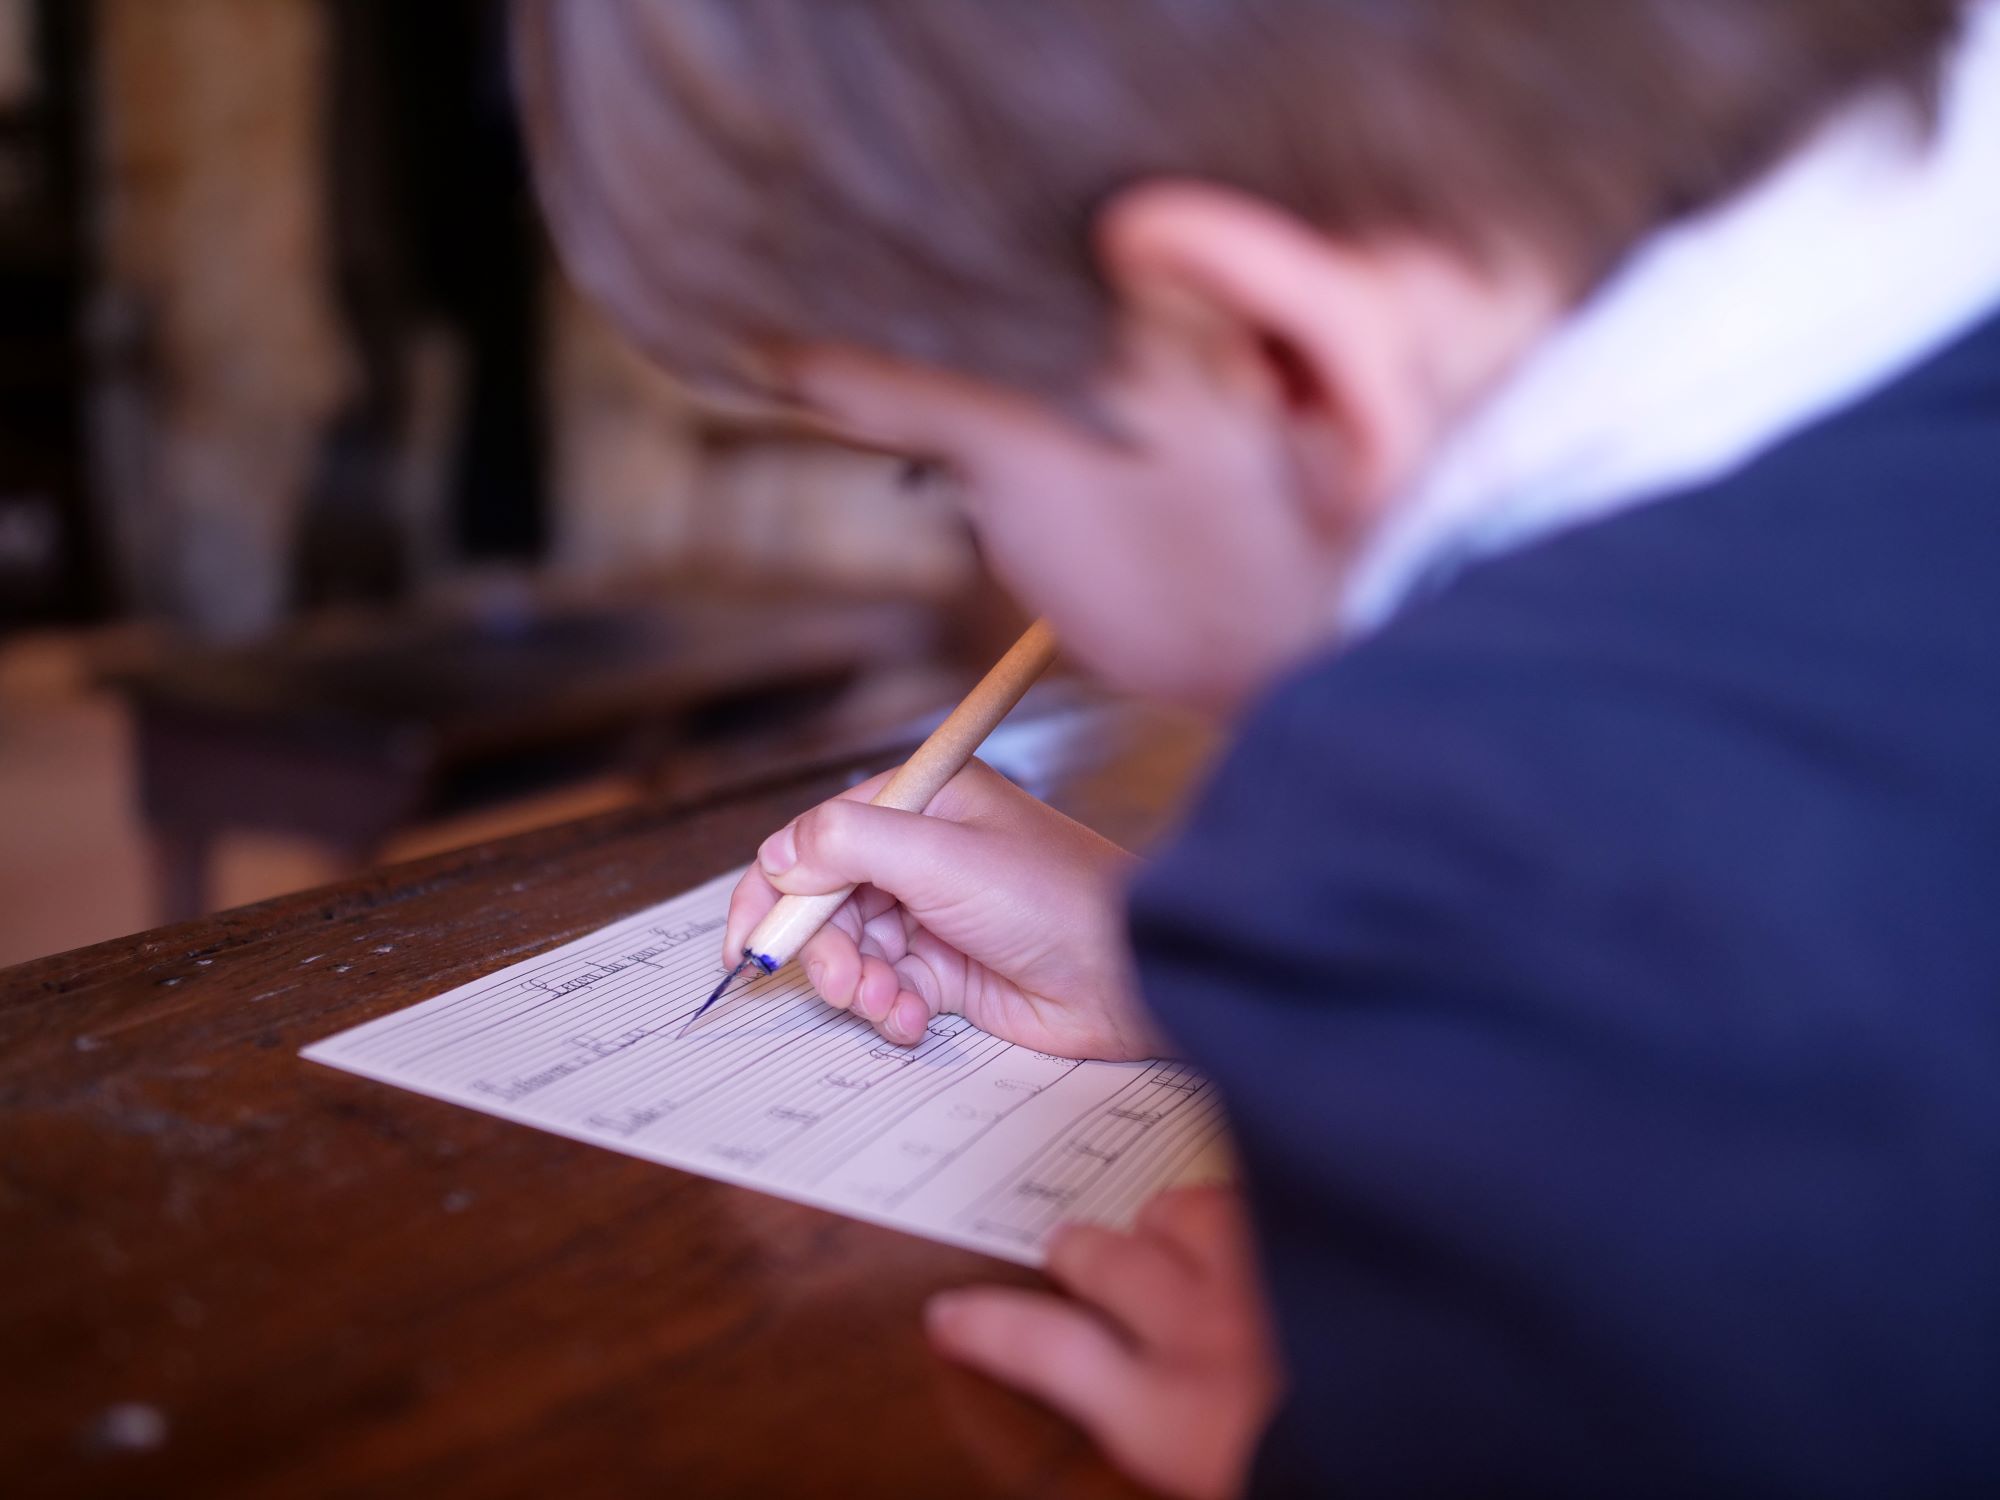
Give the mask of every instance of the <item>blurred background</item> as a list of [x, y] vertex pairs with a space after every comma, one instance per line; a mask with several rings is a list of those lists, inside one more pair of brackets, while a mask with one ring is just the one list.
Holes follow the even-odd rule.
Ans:
[[0, 0], [0, 965], [305, 886], [372, 865], [660, 795], [697, 797], [779, 763], [894, 730], [951, 698], [1019, 622], [988, 583], [935, 477], [827, 443], [762, 413], [702, 405], [642, 364], [562, 281], [537, 222], [518, 147], [496, 0]]

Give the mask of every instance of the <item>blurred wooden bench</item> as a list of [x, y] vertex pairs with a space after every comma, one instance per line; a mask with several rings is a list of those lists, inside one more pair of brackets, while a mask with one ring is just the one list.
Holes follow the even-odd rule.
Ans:
[[819, 593], [795, 588], [687, 581], [631, 597], [550, 602], [523, 595], [478, 609], [322, 623], [267, 644], [232, 650], [185, 650], [114, 680], [133, 708], [141, 808], [157, 847], [160, 919], [181, 920], [205, 912], [212, 845], [228, 829], [257, 829], [309, 836], [360, 868], [374, 862], [386, 839], [417, 824], [608, 771], [628, 772], [648, 786], [671, 780], [677, 755], [709, 764], [778, 731], [796, 736], [866, 670], [923, 658], [936, 645], [937, 611], [920, 600]]

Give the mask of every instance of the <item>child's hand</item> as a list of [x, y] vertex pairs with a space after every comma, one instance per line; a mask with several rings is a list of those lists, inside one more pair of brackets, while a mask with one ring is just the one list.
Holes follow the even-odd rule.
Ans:
[[927, 1021], [940, 1012], [962, 1013], [986, 1032], [1039, 1050], [1068, 1057], [1134, 1059], [1159, 1055], [1162, 1044], [1141, 1010], [1129, 973], [1120, 892], [1132, 859], [1126, 852], [1028, 795], [977, 761], [947, 784], [923, 815], [868, 806], [887, 776], [875, 778], [801, 816], [767, 840], [732, 896], [725, 942], [725, 959], [734, 964], [751, 930], [783, 893], [820, 894], [856, 882], [861, 888], [799, 955], [808, 978], [822, 998], [869, 1020], [889, 1039], [907, 1045], [921, 1041]]
[[1240, 1197], [1230, 1189], [1202, 1188], [1165, 1193], [1145, 1206], [1131, 1235], [1077, 1225], [1061, 1231], [1050, 1246], [1048, 1269], [1081, 1303], [1016, 1289], [986, 1288], [940, 1294], [928, 1307], [929, 1332], [940, 1351], [1051, 1404], [1088, 1431], [1112, 1460], [1136, 1479], [1169, 1494], [1209, 1500], [1241, 1493], [1258, 1442], [1276, 1407], [1281, 1379], [1269, 1334]]

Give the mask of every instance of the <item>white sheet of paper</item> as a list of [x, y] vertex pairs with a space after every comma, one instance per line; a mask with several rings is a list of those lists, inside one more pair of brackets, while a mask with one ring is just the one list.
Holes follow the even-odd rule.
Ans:
[[794, 969], [739, 985], [682, 1040], [674, 1034], [715, 985], [731, 874], [574, 942], [306, 1048], [303, 1057], [424, 1094], [662, 1163], [1026, 1264], [1039, 1264], [1050, 1229], [1072, 1219], [1124, 1226], [1147, 1197], [1168, 1186], [1229, 1176], [1221, 1115], [1211, 1085], [1183, 1064], [1074, 1062], [1002, 1042], [953, 1015], [935, 1019], [923, 1044], [911, 1050], [884, 1043], [868, 1025], [813, 998]]

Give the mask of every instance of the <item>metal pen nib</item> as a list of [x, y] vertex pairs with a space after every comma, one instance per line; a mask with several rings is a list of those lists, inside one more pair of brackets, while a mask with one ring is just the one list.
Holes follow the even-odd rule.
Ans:
[[753, 955], [747, 954], [741, 962], [725, 976], [703, 1004], [694, 1012], [676, 1035], [676, 1040], [683, 1038], [701, 1016], [714, 1006], [737, 977], [757, 962]]

